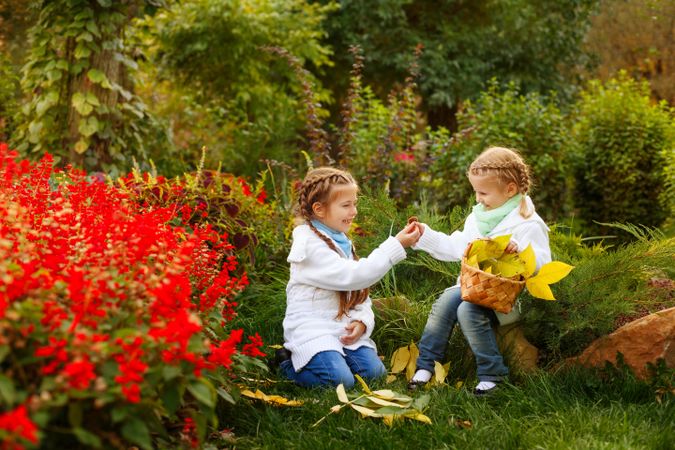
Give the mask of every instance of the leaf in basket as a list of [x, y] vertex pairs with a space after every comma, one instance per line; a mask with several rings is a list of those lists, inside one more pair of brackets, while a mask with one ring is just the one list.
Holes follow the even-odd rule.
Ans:
[[470, 244], [471, 246], [467, 255], [467, 260], [475, 256], [478, 258], [478, 255], [482, 252], [484, 252], [486, 246], [488, 241], [486, 240], [478, 240], [474, 241]]
[[488, 274], [492, 274], [492, 265], [487, 265], [483, 270], [484, 272]]
[[479, 268], [479, 265], [478, 260], [476, 255], [473, 255], [467, 259], [466, 263], [470, 266], [477, 268]]
[[523, 276], [528, 279], [534, 272], [536, 268], [536, 256], [532, 247], [530, 243], [523, 251], [518, 254], [518, 257], [524, 262], [525, 266], [525, 271], [523, 272]]
[[526, 268], [525, 263], [515, 254], [504, 254], [500, 259], [493, 261], [494, 273], [506, 278], [512, 278], [525, 272]]

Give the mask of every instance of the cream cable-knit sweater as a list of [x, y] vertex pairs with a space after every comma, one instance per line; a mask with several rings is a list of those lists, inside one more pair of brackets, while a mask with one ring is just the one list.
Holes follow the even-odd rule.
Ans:
[[[532, 245], [535, 254], [537, 271], [542, 265], [551, 261], [548, 233], [549, 229], [543, 220], [534, 210], [534, 206], [530, 198], [526, 195], [526, 201], [533, 214], [528, 218], [523, 218], [519, 213], [519, 206], [510, 212], [492, 231], [485, 236], [480, 233], [474, 214], [470, 214], [465, 221], [463, 230], [454, 232], [449, 235], [432, 229], [424, 223], [425, 230], [419, 241], [411, 248], [425, 251], [438, 260], [447, 261], [460, 261], [469, 243], [477, 239], [512, 234], [511, 238], [518, 246], [518, 251], [524, 250], [528, 244]], [[514, 322], [519, 318], [519, 309], [514, 307], [509, 314], [496, 313], [497, 317], [502, 325]]]
[[[294, 229], [292, 246], [287, 260], [290, 264], [290, 278], [286, 288], [287, 302], [285, 317], [283, 322], [285, 346], [291, 353], [291, 360], [297, 373], [319, 352], [332, 350], [337, 351], [344, 355], [344, 348], [352, 350], [365, 346], [376, 349], [376, 345], [370, 338], [374, 325], [374, 315], [370, 298], [354, 308], [340, 319], [336, 319], [339, 303], [338, 291], [357, 290], [369, 287], [381, 279], [393, 265], [406, 258], [405, 250], [396, 238], [390, 237], [369, 255], [356, 261], [349, 258], [338, 248], [340, 255], [331, 249], [306, 225], [300, 225]], [[344, 347], [338, 337], [346, 335], [345, 326], [355, 320], [362, 321], [367, 329], [356, 343]]]

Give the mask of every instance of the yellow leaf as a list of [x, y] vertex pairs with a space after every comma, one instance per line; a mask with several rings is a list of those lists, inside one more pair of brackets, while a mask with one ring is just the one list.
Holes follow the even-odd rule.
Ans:
[[343, 403], [348, 403], [349, 401], [343, 384], [342, 383], [337, 386], [336, 391], [339, 402], [340, 401]]
[[353, 404], [350, 404], [351, 407], [362, 414], [364, 416], [369, 417], [380, 418], [384, 415], [376, 413], [373, 409], [372, 411], [372, 409], [357, 405]]
[[466, 263], [470, 266], [478, 268], [479, 266], [478, 260], [476, 255], [473, 255], [467, 259]]
[[394, 418], [395, 416], [391, 414], [387, 414], [389, 415], [384, 415], [383, 420], [383, 421], [386, 425], [391, 427], [393, 424]]
[[333, 413], [336, 413], [340, 411], [344, 405], [335, 405], [329, 410]]
[[469, 244], [470, 246], [469, 250], [467, 254], [467, 260], [474, 256], [478, 256], [481, 252], [484, 252], [484, 250], [487, 244], [487, 240], [478, 240], [474, 241]]
[[524, 262], [525, 266], [525, 270], [523, 274], [524, 278], [529, 278], [534, 272], [536, 268], [536, 256], [532, 247], [530, 243], [523, 251], [518, 254], [519, 258]]
[[447, 376], [449, 367], [449, 363], [448, 362], [445, 366], [440, 363], [441, 362], [435, 361], [434, 374], [435, 372], [435, 380], [438, 384], [442, 384]]
[[558, 261], [554, 261], [542, 266], [536, 276], [531, 279], [537, 279], [538, 283], [552, 284], [559, 281], [570, 273], [574, 266], [569, 265]]
[[360, 375], [356, 374], [354, 374], [355, 379], [359, 382], [361, 386], [364, 391], [365, 392], [370, 395], [372, 392], [366, 383]]
[[546, 300], [556, 300], [548, 284], [539, 280], [537, 276], [526, 280], [526, 286], [529, 292], [532, 296]]
[[388, 375], [385, 381], [388, 384], [394, 382], [396, 379], [396, 375], [395, 375], [389, 374], [391, 375]]
[[488, 274], [492, 274], [492, 266], [486, 266], [483, 271]]
[[268, 345], [269, 348], [278, 349], [284, 348], [282, 347], [284, 346], [277, 344], [272, 344]]
[[242, 391], [241, 390], [241, 395], [251, 398], [261, 400], [267, 403], [275, 405], [286, 406], [300, 406], [304, 403], [302, 401], [294, 400], [290, 400], [281, 396], [277, 395], [268, 395], [259, 390], [254, 393], [247, 389]]
[[464, 382], [460, 380], [456, 382], [455, 387], [456, 389], [460, 389], [464, 384]]
[[510, 242], [512, 235], [510, 234], [508, 235], [499, 236], [491, 238], [491, 241], [494, 243], [496, 251], [499, 251], [499, 254], [503, 253]]
[[432, 422], [430, 418], [423, 414], [417, 411], [414, 410], [403, 414], [403, 416], [409, 418], [423, 422], [423, 423], [432, 424]]
[[412, 399], [411, 397], [395, 392], [391, 390], [376, 390], [371, 393], [379, 397], [386, 400], [405, 401], [411, 401]]
[[405, 408], [409, 406], [410, 405], [401, 404], [380, 398], [374, 395], [369, 396], [365, 397], [372, 402], [378, 405], [385, 406], [389, 406], [401, 408]]
[[406, 367], [406, 378], [409, 382], [413, 377], [416, 370], [416, 361], [419, 355], [419, 351], [417, 347], [413, 342], [409, 346], [410, 358]]
[[494, 273], [506, 278], [512, 278], [523, 273], [526, 270], [524, 262], [515, 254], [505, 254], [493, 263]]
[[395, 374], [402, 372], [408, 364], [410, 357], [410, 352], [408, 346], [404, 346], [397, 349], [393, 354], [391, 358], [391, 372]]

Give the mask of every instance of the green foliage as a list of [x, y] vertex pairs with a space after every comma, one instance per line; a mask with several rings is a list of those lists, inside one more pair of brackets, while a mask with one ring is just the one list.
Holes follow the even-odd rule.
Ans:
[[38, 18], [30, 33], [31, 50], [23, 70], [22, 89], [29, 99], [23, 106], [18, 130], [13, 139], [18, 149], [30, 153], [51, 152], [60, 159], [94, 170], [104, 170], [115, 176], [131, 166], [131, 156], [143, 156], [145, 151], [144, 133], [150, 126], [151, 119], [147, 114], [145, 106], [134, 94], [130, 72], [138, 68], [124, 39], [124, 32], [131, 16], [144, 2], [140, 0], [129, 2], [117, 2], [98, 0], [58, 0], [41, 4]]
[[[304, 0], [256, 0], [196, 0], [189, 2], [172, 2], [171, 6], [151, 18], [147, 17], [140, 23], [150, 62], [146, 68], [152, 78], [169, 82], [158, 91], [145, 94], [160, 99], [157, 110], [174, 121], [174, 136], [179, 147], [194, 152], [203, 145], [208, 146], [210, 161], [222, 161], [224, 169], [240, 174], [253, 175], [260, 170], [260, 158], [289, 159], [289, 149], [295, 149], [304, 120], [299, 100], [302, 88], [286, 61], [266, 52], [262, 46], [281, 46], [306, 65], [320, 70], [331, 65], [329, 48], [320, 42], [324, 34], [320, 25], [333, 6], [308, 5]], [[329, 100], [328, 92], [319, 90], [321, 101]]]
[[633, 81], [622, 72], [618, 77], [605, 83], [591, 82], [578, 103], [578, 116], [575, 126], [575, 135], [578, 146], [578, 152], [575, 165], [577, 182], [575, 194], [576, 206], [587, 230], [603, 233], [608, 232], [608, 228], [591, 222], [628, 222], [653, 227], [661, 225], [672, 210], [673, 200], [673, 183], [672, 179], [675, 142], [675, 124], [673, 110], [664, 103], [655, 104], [650, 100], [648, 84]]
[[367, 2], [341, 1], [340, 10], [330, 16], [327, 25], [330, 43], [335, 49], [337, 71], [326, 74], [326, 86], [344, 86], [343, 77], [351, 64], [347, 57], [347, 47], [356, 44], [362, 48], [366, 57], [365, 82], [379, 87], [378, 94], [383, 97], [407, 72], [411, 50], [420, 43], [425, 47], [419, 64], [421, 68], [420, 90], [432, 123], [436, 125], [451, 125], [452, 115], [462, 101], [476, 97], [488, 79], [495, 76], [505, 83], [513, 82], [526, 92], [547, 92], [552, 89], [563, 91], [569, 88], [570, 74], [563, 71], [561, 67], [572, 67], [584, 60], [580, 44], [588, 25], [590, 14], [598, 0], [536, 0], [502, 0], [486, 2], [470, 2], [458, 0], [393, 0]]
[[466, 171], [474, 158], [489, 146], [505, 146], [518, 150], [532, 169], [534, 187], [531, 195], [540, 215], [550, 221], [562, 218], [571, 208], [569, 191], [568, 154], [569, 140], [564, 117], [552, 99], [547, 99], [536, 94], [521, 95], [513, 83], [503, 93], [493, 79], [486, 90], [475, 103], [469, 102], [459, 116], [460, 131], [450, 140], [434, 145], [433, 162], [430, 168], [430, 180], [428, 186], [432, 199], [444, 208], [467, 204], [473, 197], [473, 192], [466, 176]]
[[637, 240], [610, 252], [597, 245], [592, 248], [583, 247], [581, 237], [565, 234], [555, 229], [551, 234], [551, 244], [554, 259], [566, 259], [576, 267], [571, 274], [553, 287], [557, 302], [523, 301], [523, 309], [528, 335], [534, 344], [545, 352], [546, 358], [549, 362], [577, 354], [595, 339], [611, 332], [628, 321], [646, 314], [674, 306], [672, 283], [675, 273], [672, 266], [672, 260], [675, 253], [675, 239], [665, 237], [660, 233], [635, 227], [621, 226], [625, 231], [632, 233]]
[[11, 133], [13, 128], [13, 117], [16, 112], [18, 104], [17, 100], [19, 88], [18, 78], [11, 63], [9, 58], [2, 52], [0, 52], [0, 141], [7, 141], [8, 137]]

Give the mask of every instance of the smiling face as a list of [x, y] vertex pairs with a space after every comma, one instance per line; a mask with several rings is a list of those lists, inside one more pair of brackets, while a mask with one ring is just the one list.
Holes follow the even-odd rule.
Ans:
[[357, 213], [357, 197], [358, 189], [356, 185], [352, 184], [346, 184], [332, 186], [326, 203], [315, 202], [312, 206], [314, 216], [325, 225], [334, 230], [340, 232], [348, 232]]
[[475, 192], [477, 202], [483, 204], [486, 210], [491, 210], [501, 206], [519, 192], [515, 183], [511, 182], [504, 184], [495, 176], [490, 174], [481, 175], [473, 174], [469, 174], [468, 178]]

